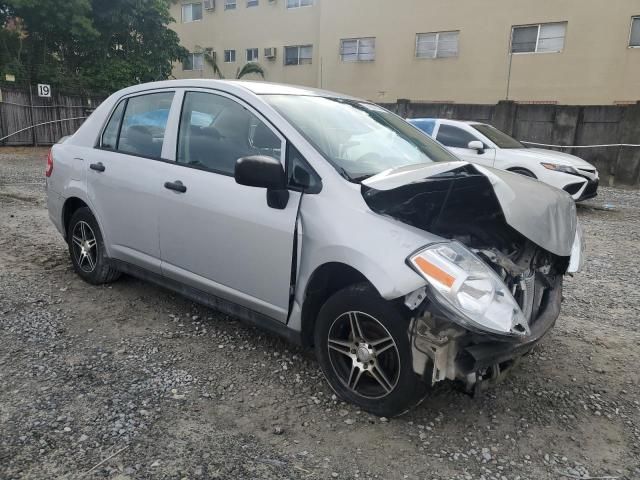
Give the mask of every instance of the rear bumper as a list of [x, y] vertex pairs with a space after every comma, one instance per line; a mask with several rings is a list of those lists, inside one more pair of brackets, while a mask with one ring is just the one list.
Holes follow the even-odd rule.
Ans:
[[64, 203], [63, 197], [54, 191], [47, 185], [47, 191], [46, 189], [47, 199], [47, 207], [50, 220], [63, 237], [67, 236], [62, 224], [62, 207]]

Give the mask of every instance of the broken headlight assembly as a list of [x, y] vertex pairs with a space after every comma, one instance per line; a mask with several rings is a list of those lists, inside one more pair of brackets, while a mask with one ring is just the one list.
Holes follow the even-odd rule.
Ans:
[[524, 336], [529, 333], [528, 324], [520, 307], [498, 274], [472, 252], [458, 241], [430, 245], [415, 253], [407, 259], [410, 266], [428, 282], [435, 296], [435, 300], [457, 317], [458, 323], [476, 330], [502, 335]]

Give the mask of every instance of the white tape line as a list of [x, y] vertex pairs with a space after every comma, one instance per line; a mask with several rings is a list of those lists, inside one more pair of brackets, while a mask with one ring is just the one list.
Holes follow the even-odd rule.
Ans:
[[89, 118], [86, 116], [81, 117], [76, 117], [45, 122], [30, 126], [12, 133], [4, 137], [0, 138], [0, 142], [1, 142], [11, 137], [28, 130], [42, 126], [54, 123], [59, 123], [59, 122], [79, 120]]
[[545, 144], [525, 141], [521, 141], [521, 143], [529, 145], [540, 146], [554, 148], [578, 148], [576, 149], [585, 148], [596, 148], [617, 147], [640, 147], [640, 144], [613, 144], [591, 145], [573, 146], [559, 145]]

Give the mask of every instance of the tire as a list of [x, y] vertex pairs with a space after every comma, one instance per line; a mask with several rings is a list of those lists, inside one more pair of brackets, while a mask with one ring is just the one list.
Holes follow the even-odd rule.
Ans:
[[91, 284], [98, 285], [113, 282], [120, 276], [120, 272], [115, 269], [110, 265], [106, 254], [102, 235], [96, 220], [89, 208], [83, 207], [74, 212], [69, 223], [67, 234], [68, 246], [71, 259], [75, 271], [82, 279]]
[[[408, 322], [399, 309], [381, 297], [369, 283], [363, 283], [350, 286], [337, 292], [326, 301], [319, 313], [314, 334], [316, 355], [326, 379], [338, 397], [376, 415], [390, 417], [402, 414], [421, 401], [426, 393], [427, 387], [413, 371], [410, 343], [408, 333]], [[354, 337], [354, 329], [359, 331]]]
[[532, 178], [537, 179], [537, 178], [534, 173], [524, 168], [514, 168], [509, 170], [510, 172], [515, 173]]

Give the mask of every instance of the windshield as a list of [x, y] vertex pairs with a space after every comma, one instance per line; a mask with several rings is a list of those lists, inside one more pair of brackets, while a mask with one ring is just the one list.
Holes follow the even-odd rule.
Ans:
[[410, 165], [437, 162], [454, 161], [459, 160], [426, 135], [397, 116], [386, 110], [373, 104], [352, 100], [312, 96], [276, 95], [265, 95], [265, 100], [272, 106], [306, 138], [343, 176], [352, 181], [360, 181], [386, 170]]
[[511, 137], [505, 133], [490, 125], [484, 124], [471, 124], [471, 126], [485, 136], [499, 147], [503, 149], [526, 148], [523, 144]]

